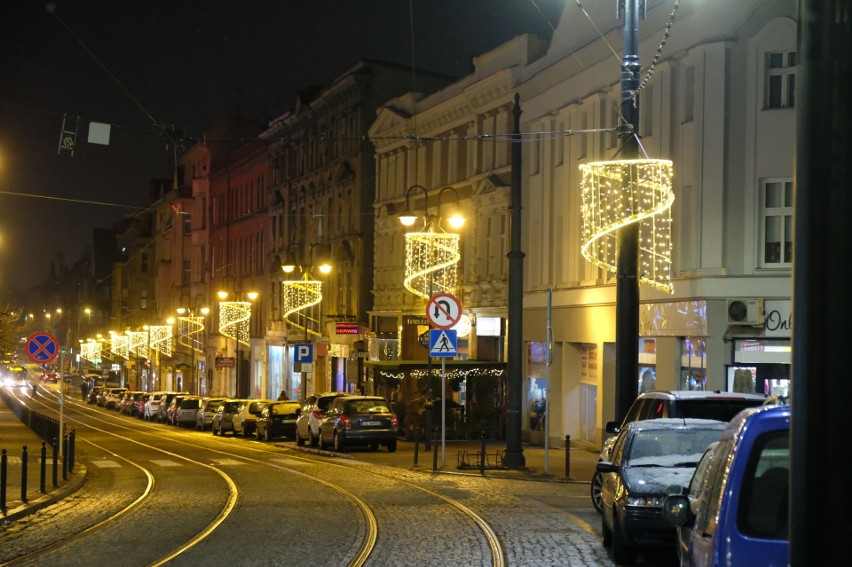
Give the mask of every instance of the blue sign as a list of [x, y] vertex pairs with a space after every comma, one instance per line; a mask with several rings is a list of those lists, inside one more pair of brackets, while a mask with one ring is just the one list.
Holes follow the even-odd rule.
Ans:
[[294, 358], [294, 362], [299, 363], [313, 363], [313, 343], [296, 343], [294, 347], [295, 349]]
[[435, 357], [454, 357], [458, 355], [457, 338], [457, 331], [453, 329], [444, 330], [440, 329], [430, 329], [430, 356]]
[[59, 345], [57, 339], [51, 334], [44, 332], [38, 332], [33, 334], [28, 338], [26, 347], [28, 356], [34, 363], [43, 364], [49, 363], [56, 359], [60, 351]]

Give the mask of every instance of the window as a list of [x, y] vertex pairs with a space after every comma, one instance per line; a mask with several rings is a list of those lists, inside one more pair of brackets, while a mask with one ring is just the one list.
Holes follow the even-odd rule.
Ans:
[[684, 123], [693, 121], [694, 115], [694, 104], [695, 82], [695, 67], [688, 67], [685, 72], [684, 85], [684, 94], [683, 98], [684, 102], [683, 117], [683, 121]]
[[797, 54], [794, 50], [785, 52], [772, 52], [766, 53], [766, 75], [765, 98], [765, 108], [769, 109], [778, 108], [794, 108], [795, 96], [795, 70]]
[[763, 252], [761, 267], [790, 267], [792, 262], [793, 210], [793, 182], [789, 180], [770, 180], [763, 183], [761, 190], [761, 204]]
[[187, 260], [183, 260], [182, 281], [182, 285], [189, 285], [191, 281], [191, 261]]
[[185, 213], [183, 216], [183, 235], [190, 235], [192, 228], [192, 218], [190, 213]]

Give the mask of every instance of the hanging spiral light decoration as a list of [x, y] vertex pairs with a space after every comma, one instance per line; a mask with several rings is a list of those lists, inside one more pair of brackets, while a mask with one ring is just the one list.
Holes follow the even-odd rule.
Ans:
[[200, 316], [190, 315], [188, 316], [181, 316], [177, 317], [177, 340], [179, 344], [198, 352], [203, 352], [203, 331], [205, 330], [204, 317]]
[[250, 344], [249, 341], [251, 309], [251, 303], [246, 301], [223, 301], [219, 303], [219, 331], [222, 335], [235, 340], [247, 346]]
[[620, 161], [596, 162], [579, 165], [582, 175], [582, 254], [588, 261], [611, 272], [616, 272], [617, 260], [617, 229], [633, 223], [639, 222], [639, 281], [668, 293], [673, 293], [671, 278], [671, 208], [675, 198], [672, 189], [672, 162], [667, 160], [622, 160]]
[[129, 336], [125, 335], [112, 334], [112, 340], [110, 350], [110, 352], [126, 360], [129, 360], [129, 344], [130, 340]]
[[128, 341], [128, 352], [138, 358], [147, 358], [148, 342], [148, 331], [127, 331]]
[[457, 285], [457, 265], [461, 258], [459, 245], [461, 236], [453, 233], [437, 232], [431, 231], [424, 232], [410, 232], [405, 234], [405, 274], [404, 287], [417, 296], [427, 299], [437, 293], [454, 293]]
[[318, 320], [309, 316], [305, 310], [309, 307], [319, 304], [322, 300], [322, 282], [317, 280], [310, 280], [306, 274], [304, 279], [283, 281], [281, 283], [283, 317], [289, 324], [316, 336], [321, 336]]

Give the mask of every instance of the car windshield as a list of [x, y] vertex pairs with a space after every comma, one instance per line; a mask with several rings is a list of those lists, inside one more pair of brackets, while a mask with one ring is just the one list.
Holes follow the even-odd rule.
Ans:
[[392, 413], [386, 402], [382, 400], [355, 400], [347, 403], [346, 413], [370, 414], [373, 413]]
[[706, 447], [720, 438], [721, 429], [709, 429], [690, 428], [681, 429], [641, 430], [637, 431], [631, 444], [628, 461], [630, 466], [683, 467], [694, 467], [700, 460]]
[[191, 399], [187, 400], [183, 400], [180, 405], [180, 409], [197, 409], [199, 406], [199, 400], [195, 399]]
[[271, 413], [277, 415], [294, 414], [301, 406], [297, 403], [283, 403], [281, 404], [273, 404], [269, 406]]

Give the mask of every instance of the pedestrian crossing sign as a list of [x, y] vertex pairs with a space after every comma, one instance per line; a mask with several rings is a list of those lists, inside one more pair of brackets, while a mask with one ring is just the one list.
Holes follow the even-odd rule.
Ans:
[[430, 356], [435, 357], [454, 357], [458, 355], [457, 338], [457, 330], [452, 330], [430, 329]]

